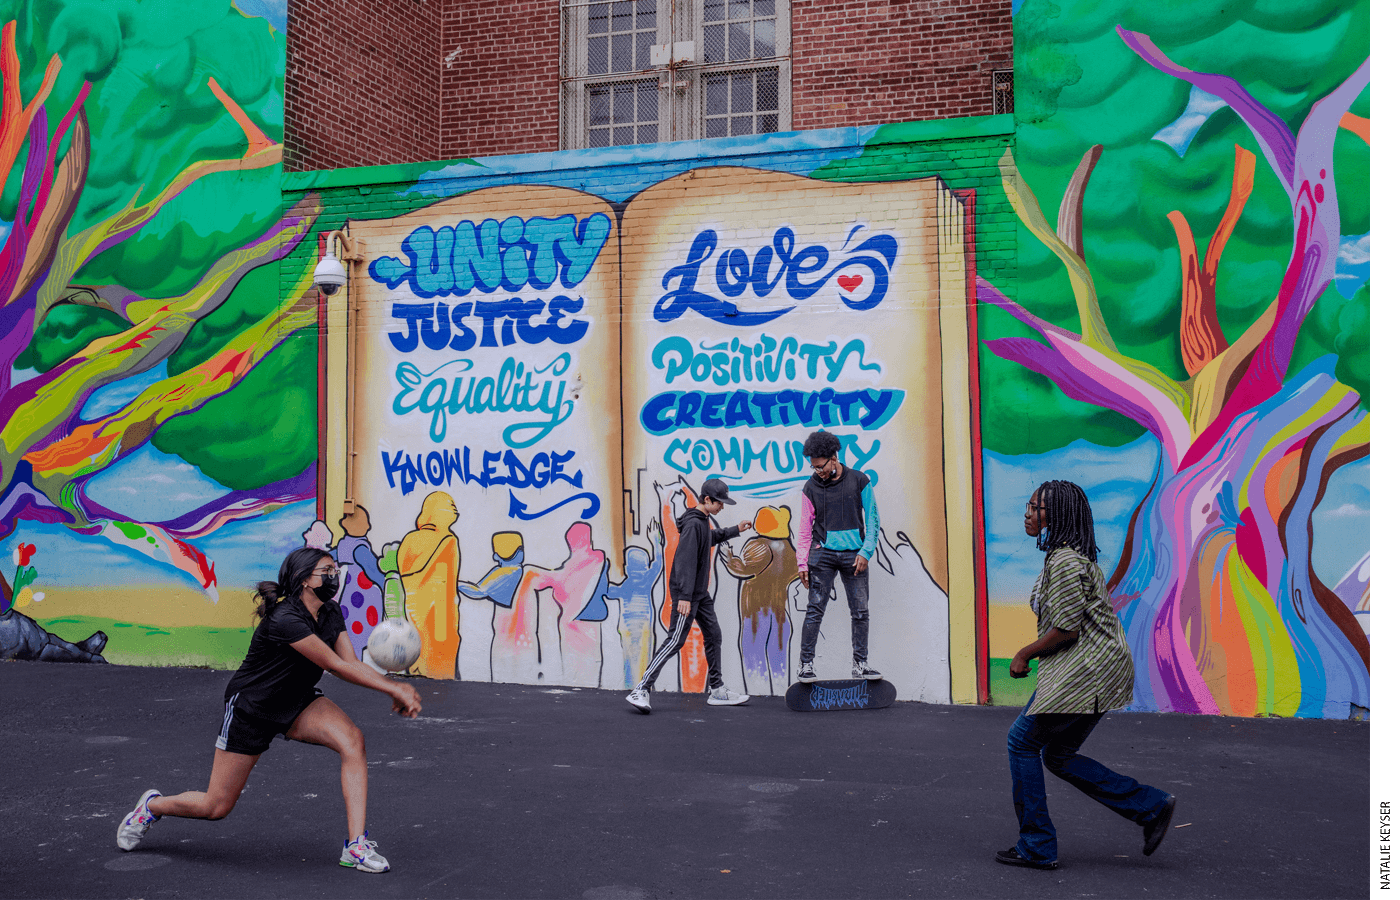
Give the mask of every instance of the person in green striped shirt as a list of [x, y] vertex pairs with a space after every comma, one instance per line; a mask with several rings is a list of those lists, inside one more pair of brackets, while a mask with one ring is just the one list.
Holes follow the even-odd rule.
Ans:
[[1110, 605], [1102, 571], [1098, 565], [1092, 511], [1083, 489], [1069, 481], [1043, 482], [1025, 506], [1025, 531], [1046, 555], [1043, 569], [1031, 592], [1030, 604], [1037, 617], [1037, 640], [1018, 651], [1009, 666], [1012, 678], [1028, 677], [1030, 660], [1040, 658], [1035, 692], [1007, 735], [1013, 798], [1021, 835], [1016, 845], [995, 855], [998, 863], [1050, 870], [1058, 867], [1056, 831], [1048, 813], [1043, 766], [1100, 803], [1143, 828], [1145, 856], [1156, 851], [1170, 824], [1176, 801], [1171, 794], [1118, 773], [1078, 752], [1081, 746], [1106, 712], [1126, 705], [1132, 698], [1134, 663], [1120, 622]]

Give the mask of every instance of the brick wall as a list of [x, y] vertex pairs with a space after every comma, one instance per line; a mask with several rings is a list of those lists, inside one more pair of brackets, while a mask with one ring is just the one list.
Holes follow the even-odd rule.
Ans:
[[[306, 0], [290, 0], [286, 99], [287, 167], [290, 171], [552, 151], [559, 149], [559, 62], [560, 16], [558, 0], [394, 0], [342, 0], [332, 14]], [[991, 70], [1012, 66], [1011, 0], [791, 0], [793, 129], [806, 130], [991, 114]]]
[[1012, 67], [1012, 14], [1009, 0], [792, 0], [791, 12], [793, 89], [792, 94], [793, 129], [800, 130], [992, 114], [991, 70]]
[[448, 160], [466, 157], [553, 151], [559, 149], [559, 62], [560, 16], [558, 0], [498, 0], [489, 4], [473, 0], [445, 0], [442, 31], [443, 55], [440, 159]]
[[289, 0], [285, 107], [286, 141], [285, 169], [295, 171], [440, 159], [440, 92], [442, 0], [338, 0], [333, 4]]

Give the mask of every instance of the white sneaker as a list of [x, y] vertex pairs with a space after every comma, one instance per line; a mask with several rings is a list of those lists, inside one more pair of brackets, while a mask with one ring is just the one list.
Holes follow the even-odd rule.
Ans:
[[750, 700], [749, 695], [731, 692], [724, 684], [710, 690], [707, 705], [725, 706], [742, 704]]
[[117, 834], [117, 846], [124, 851], [131, 851], [142, 841], [151, 824], [159, 818], [151, 813], [148, 807], [149, 802], [152, 798], [162, 796], [158, 790], [148, 790], [142, 796], [131, 813], [128, 814], [119, 826]]
[[387, 860], [376, 851], [377, 843], [367, 840], [367, 832], [360, 835], [354, 842], [346, 840], [339, 863], [341, 866], [355, 868], [361, 871], [372, 873], [382, 873], [389, 870], [390, 866]]
[[650, 713], [651, 709], [649, 698], [649, 690], [638, 687], [632, 690], [626, 697], [626, 701], [638, 710], [644, 714]]
[[800, 664], [798, 672], [798, 681], [802, 683], [810, 683], [818, 680], [814, 669], [814, 662], [804, 662]]

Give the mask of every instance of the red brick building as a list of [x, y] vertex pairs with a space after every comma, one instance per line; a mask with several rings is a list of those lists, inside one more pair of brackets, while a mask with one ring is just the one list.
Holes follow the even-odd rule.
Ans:
[[485, 156], [795, 130], [809, 130], [1009, 112], [1012, 50], [1011, 0], [500, 0], [489, 4], [471, 0], [343, 0], [332, 9], [291, 0], [287, 31], [286, 166], [291, 171]]

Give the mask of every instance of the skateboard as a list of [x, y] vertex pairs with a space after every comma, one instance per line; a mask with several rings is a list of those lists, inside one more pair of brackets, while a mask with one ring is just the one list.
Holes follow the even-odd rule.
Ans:
[[788, 708], [794, 711], [873, 709], [888, 707], [896, 700], [896, 687], [887, 680], [857, 680], [830, 680], [807, 683], [794, 683], [787, 691], [785, 697]]

